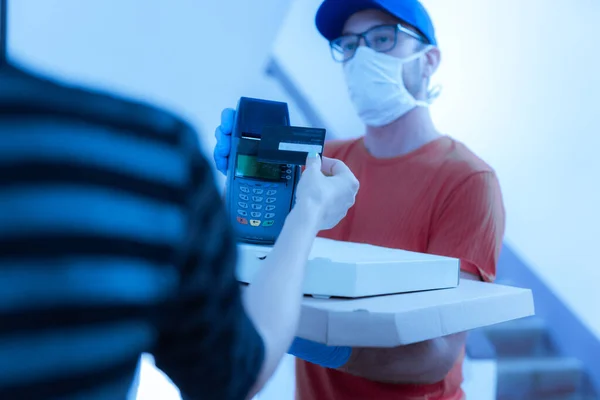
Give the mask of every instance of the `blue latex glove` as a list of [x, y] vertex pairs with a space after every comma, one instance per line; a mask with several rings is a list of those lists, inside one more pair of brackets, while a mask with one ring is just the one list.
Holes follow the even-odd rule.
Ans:
[[337, 368], [341, 367], [347, 363], [350, 357], [352, 351], [351, 347], [339, 346], [329, 346], [296, 337], [287, 353], [306, 361], [327, 368]]
[[215, 135], [217, 142], [214, 151], [214, 159], [216, 164], [216, 168], [222, 173], [226, 175], [228, 166], [229, 155], [231, 150], [231, 135], [235, 119], [236, 111], [230, 108], [222, 110], [221, 117], [221, 122], [220, 126], [216, 128]]

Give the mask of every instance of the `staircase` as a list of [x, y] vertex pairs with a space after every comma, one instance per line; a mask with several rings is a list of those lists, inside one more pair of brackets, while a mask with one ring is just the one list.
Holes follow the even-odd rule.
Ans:
[[600, 396], [593, 388], [583, 363], [578, 359], [560, 355], [553, 344], [549, 331], [543, 319], [536, 316], [480, 329], [471, 332], [467, 344], [467, 354], [472, 360], [493, 359], [497, 364], [497, 400], [599, 400]]

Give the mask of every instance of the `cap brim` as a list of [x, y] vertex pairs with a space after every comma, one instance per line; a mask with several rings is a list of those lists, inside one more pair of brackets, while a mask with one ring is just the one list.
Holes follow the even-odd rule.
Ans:
[[357, 12], [369, 9], [377, 9], [387, 11], [375, 0], [346, 0], [342, 1], [324, 1], [318, 9], [315, 20], [316, 26], [319, 32], [329, 41], [339, 37], [348, 18]]

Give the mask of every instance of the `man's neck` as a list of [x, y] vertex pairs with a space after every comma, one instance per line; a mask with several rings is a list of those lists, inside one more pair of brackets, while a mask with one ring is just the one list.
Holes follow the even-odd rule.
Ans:
[[368, 127], [364, 139], [365, 146], [371, 155], [377, 158], [389, 158], [401, 156], [409, 153], [442, 136], [435, 128], [428, 109], [419, 106], [402, 117], [385, 126], [379, 127]]

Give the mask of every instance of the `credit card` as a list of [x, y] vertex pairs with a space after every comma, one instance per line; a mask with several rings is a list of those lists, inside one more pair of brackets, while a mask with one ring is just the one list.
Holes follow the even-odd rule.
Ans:
[[299, 165], [305, 165], [307, 156], [309, 152], [315, 152], [322, 156], [326, 133], [326, 129], [288, 126], [265, 126], [262, 131], [261, 138], [258, 148], [258, 154], [257, 158], [259, 162]]

